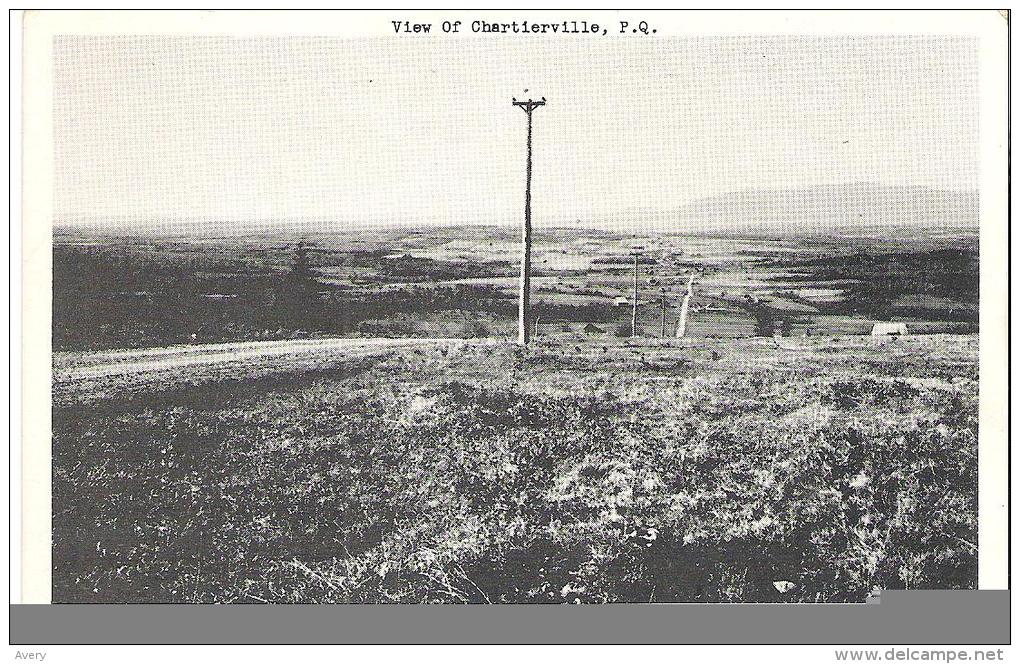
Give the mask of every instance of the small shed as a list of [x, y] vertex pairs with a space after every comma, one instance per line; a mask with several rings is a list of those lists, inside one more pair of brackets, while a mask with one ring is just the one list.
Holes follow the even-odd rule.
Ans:
[[593, 323], [588, 322], [584, 327], [583, 331], [588, 334], [599, 334], [604, 333], [604, 330], [600, 328]]
[[629, 299], [623, 296], [618, 296], [613, 300], [613, 305], [618, 307], [621, 306], [628, 306], [630, 303]]
[[875, 323], [870, 334], [873, 336], [905, 336], [909, 333], [905, 323], [889, 322], [884, 322], [880, 323]]

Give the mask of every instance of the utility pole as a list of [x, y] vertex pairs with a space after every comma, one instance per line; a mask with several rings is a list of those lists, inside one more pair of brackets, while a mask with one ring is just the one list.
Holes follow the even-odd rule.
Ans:
[[637, 337], [637, 319], [638, 297], [638, 268], [639, 252], [634, 252], [634, 262], [633, 285], [632, 293], [633, 297], [632, 304], [632, 338]]
[[677, 328], [676, 335], [677, 338], [682, 338], [686, 336], [687, 322], [690, 301], [693, 294], [693, 290], [694, 272], [692, 272], [688, 280], [686, 292], [682, 304], [680, 317]]
[[526, 112], [528, 120], [525, 207], [525, 211], [522, 240], [522, 255], [520, 279], [520, 287], [518, 333], [518, 343], [525, 346], [530, 340], [530, 328], [529, 324], [530, 312], [531, 223], [531, 190], [532, 168], [532, 114], [537, 107], [545, 105], [546, 101], [544, 97], [538, 101], [531, 100], [519, 101], [513, 98], [512, 104], [521, 108]]
[[665, 287], [660, 289], [661, 297], [661, 325], [660, 338], [666, 338], [666, 291]]

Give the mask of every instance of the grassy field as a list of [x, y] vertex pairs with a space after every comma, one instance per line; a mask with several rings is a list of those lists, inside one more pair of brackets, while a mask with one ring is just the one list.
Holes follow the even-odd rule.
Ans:
[[[505, 337], [516, 325], [519, 248], [516, 230], [486, 225], [422, 230], [403, 229], [244, 238], [97, 237], [82, 232], [58, 234], [54, 240], [53, 345], [59, 352], [315, 337]], [[875, 321], [902, 320], [915, 333], [976, 333], [978, 329], [978, 260], [975, 234], [935, 239], [928, 236], [900, 240], [861, 238], [698, 236], [666, 234], [626, 235], [574, 228], [538, 230], [533, 249], [533, 310], [550, 332], [582, 328], [590, 322], [613, 334], [630, 335], [634, 250], [640, 246], [638, 325], [647, 335], [660, 334], [664, 304], [667, 335], [676, 329], [689, 276], [695, 276], [688, 335], [695, 337], [743, 337], [773, 333], [777, 323], [789, 334], [868, 334]]]
[[972, 588], [977, 584], [977, 337], [937, 335], [880, 343], [864, 337], [767, 338], [660, 341], [590, 340], [563, 334], [524, 351], [506, 343], [391, 349], [366, 357], [330, 356], [313, 361], [182, 368], [170, 383], [107, 382], [104, 391], [57, 389], [53, 407], [53, 597], [56, 602], [792, 602], [860, 602], [875, 588]]

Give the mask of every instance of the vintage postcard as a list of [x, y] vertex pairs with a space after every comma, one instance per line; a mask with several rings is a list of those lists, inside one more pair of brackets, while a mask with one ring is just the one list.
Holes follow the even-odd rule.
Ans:
[[24, 602], [67, 604], [487, 604], [864, 603], [896, 590], [1007, 588], [1007, 17], [996, 11], [891, 12], [451, 11], [380, 10], [352, 12], [31, 12], [24, 18], [24, 148], [21, 594]]

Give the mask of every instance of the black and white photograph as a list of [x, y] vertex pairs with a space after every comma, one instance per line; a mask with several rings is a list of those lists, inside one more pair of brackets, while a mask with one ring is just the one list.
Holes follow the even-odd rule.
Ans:
[[51, 41], [52, 180], [48, 186], [49, 338], [50, 497], [50, 593], [55, 604], [846, 604], [876, 601], [887, 591], [979, 588], [979, 390], [988, 298], [1005, 298], [982, 281], [983, 227], [982, 80], [979, 39], [962, 34], [865, 29], [782, 32], [682, 31], [683, 12], [387, 11], [335, 15], [366, 26], [362, 35], [317, 30], [187, 34], [147, 29], [56, 34]]

